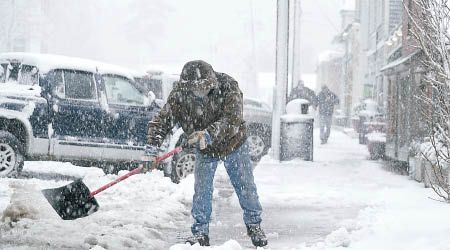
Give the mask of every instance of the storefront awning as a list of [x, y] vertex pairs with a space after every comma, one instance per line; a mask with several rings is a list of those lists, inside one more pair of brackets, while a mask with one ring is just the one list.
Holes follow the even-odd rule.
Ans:
[[386, 65], [380, 69], [381, 72], [385, 71], [389, 69], [393, 68], [406, 62], [421, 51], [418, 50], [410, 54], [403, 57], [399, 58], [396, 60]]

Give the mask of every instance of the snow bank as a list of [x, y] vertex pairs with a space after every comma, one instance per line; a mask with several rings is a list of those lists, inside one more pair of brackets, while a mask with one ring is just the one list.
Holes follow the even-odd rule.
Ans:
[[[88, 249], [95, 247], [99, 249], [122, 249], [126, 248], [137, 249], [167, 249], [167, 232], [177, 231], [177, 224], [184, 221], [191, 205], [193, 190], [192, 179], [187, 179], [180, 185], [173, 184], [169, 178], [164, 178], [162, 171], [156, 171], [151, 173], [135, 175], [95, 196], [101, 208], [90, 216], [71, 221], [65, 221], [60, 218], [47, 202], [39, 191], [45, 188], [53, 188], [68, 184], [70, 181], [44, 181], [36, 179], [14, 181], [9, 185], [13, 190], [10, 203], [3, 213], [4, 220], [0, 225], [0, 242], [37, 247]], [[82, 168], [71, 165], [71, 167], [66, 169], [67, 173], [74, 172], [80, 176], [84, 176], [83, 181], [92, 191], [118, 177], [114, 175], [104, 175], [100, 169], [92, 168]], [[49, 162], [35, 162], [34, 167], [45, 166]], [[49, 166], [46, 170], [51, 170], [53, 166]], [[120, 176], [128, 171], [121, 171]], [[27, 170], [34, 169], [27, 166]], [[55, 163], [54, 169], [59, 164]]]
[[[50, 211], [52, 210], [51, 206], [45, 203], [40, 192], [35, 185], [29, 185], [20, 181], [15, 182], [10, 182], [9, 188], [14, 189], [11, 199], [10, 203], [7, 207], [3, 212], [2, 219], [3, 222], [15, 222], [19, 220], [24, 218], [33, 219], [37, 219], [40, 217], [40, 213], [45, 210]], [[44, 207], [47, 209], [40, 209]]]

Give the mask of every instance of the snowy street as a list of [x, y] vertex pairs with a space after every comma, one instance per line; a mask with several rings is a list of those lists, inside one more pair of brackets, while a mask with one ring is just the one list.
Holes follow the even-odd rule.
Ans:
[[[429, 199], [434, 196], [430, 189], [424, 189], [422, 184], [384, 170], [381, 163], [367, 160], [368, 154], [365, 146], [342, 132], [333, 130], [328, 145], [315, 144], [314, 162], [294, 161], [279, 163], [274, 162], [266, 155], [255, 169], [255, 178], [263, 209], [263, 227], [269, 239], [268, 249], [338, 249], [342, 246], [351, 249], [449, 249], [450, 241], [444, 232], [449, 232], [450, 225], [441, 222], [450, 220], [446, 204]], [[32, 249], [203, 249], [198, 246], [183, 245], [183, 238], [190, 235], [190, 210], [193, 191], [193, 177], [189, 177], [177, 185], [172, 183], [159, 172], [134, 176], [96, 196], [100, 206], [99, 211], [87, 217], [72, 221], [62, 221], [40, 193], [41, 189], [65, 185], [74, 177], [84, 177], [84, 181], [92, 190], [118, 177], [104, 174], [100, 169], [77, 167], [67, 163], [49, 162], [26, 162], [24, 172], [29, 177], [18, 179], [0, 179], [0, 209], [3, 214], [0, 226], [0, 246], [8, 250]], [[245, 228], [236, 196], [232, 190], [223, 167], [219, 167], [215, 181], [214, 204], [210, 234], [212, 249], [252, 249], [251, 242], [245, 234]]]

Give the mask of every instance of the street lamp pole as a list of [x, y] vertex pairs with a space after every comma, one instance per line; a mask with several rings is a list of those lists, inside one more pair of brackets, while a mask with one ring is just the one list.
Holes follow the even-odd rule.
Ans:
[[276, 84], [274, 89], [272, 125], [272, 156], [274, 160], [280, 160], [281, 115], [285, 113], [286, 94], [288, 79], [288, 73], [289, 35], [289, 1], [285, 0], [277, 0], [277, 14], [276, 49], [276, 75], [275, 80]]
[[293, 31], [292, 55], [292, 59], [291, 82], [291, 86], [290, 90], [292, 90], [298, 83], [301, 78], [301, 55], [300, 51], [301, 33], [301, 0], [294, 0], [293, 27], [292, 31]]

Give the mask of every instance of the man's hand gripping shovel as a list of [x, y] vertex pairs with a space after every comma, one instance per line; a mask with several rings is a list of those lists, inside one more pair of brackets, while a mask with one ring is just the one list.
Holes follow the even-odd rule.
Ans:
[[[143, 171], [142, 165], [139, 167], [94, 191], [91, 193], [87, 186], [79, 179], [67, 185], [58, 188], [41, 190], [47, 200], [62, 219], [67, 220], [72, 220], [90, 215], [98, 210], [99, 206], [94, 196], [99, 193], [123, 180], [124, 180], [133, 175]], [[182, 147], [178, 147], [163, 156], [157, 158], [157, 162], [162, 161], [172, 156], [176, 153], [182, 150]]]

